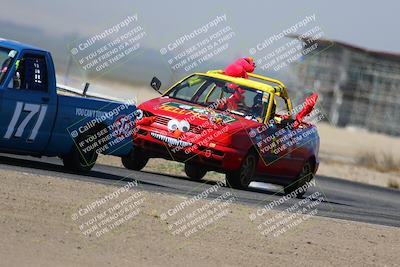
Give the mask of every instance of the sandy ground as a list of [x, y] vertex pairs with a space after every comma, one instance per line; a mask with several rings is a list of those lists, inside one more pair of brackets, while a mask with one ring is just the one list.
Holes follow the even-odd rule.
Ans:
[[381, 134], [357, 130], [353, 128], [336, 128], [324, 123], [319, 123], [318, 127], [321, 143], [321, 148], [320, 152], [324, 154], [340, 156], [350, 158], [356, 158], [360, 153], [373, 152], [377, 154], [387, 153], [391, 154], [400, 160], [400, 138], [398, 138]]
[[[186, 199], [182, 197], [163, 194], [148, 193], [136, 188], [132, 189], [109, 201], [114, 204], [122, 199], [140, 193], [143, 200], [137, 207], [141, 210], [138, 214], [107, 233], [97, 237], [93, 234], [85, 236], [80, 229], [80, 224], [95, 214], [96, 210], [89, 215], [85, 215], [74, 221], [71, 216], [90, 203], [116, 191], [118, 187], [44, 176], [38, 176], [16, 171], [1, 171], [0, 176], [0, 240], [0, 266], [194, 266], [208, 266], [212, 265], [227, 266], [291, 266], [296, 265], [319, 266], [393, 266], [400, 262], [400, 231], [395, 228], [316, 217], [312, 217], [277, 237], [261, 235], [255, 223], [250, 221], [249, 216], [256, 209], [233, 203], [228, 206], [225, 216], [207, 227], [188, 237], [174, 234], [168, 229], [173, 221], [161, 219], [163, 213]], [[203, 206], [207, 201], [201, 200], [188, 207], [192, 210]], [[268, 217], [272, 217], [276, 213], [268, 212]]]
[[360, 156], [366, 153], [372, 153], [379, 159], [385, 154], [391, 155], [400, 167], [400, 138], [397, 138], [381, 134], [359, 131], [352, 129], [335, 128], [325, 123], [319, 123], [318, 128], [320, 139], [320, 149], [321, 163], [318, 174], [328, 176], [379, 186], [388, 186], [391, 182], [400, 185], [400, 172], [384, 172], [374, 169], [373, 166], [368, 167], [358, 165], [357, 160]]

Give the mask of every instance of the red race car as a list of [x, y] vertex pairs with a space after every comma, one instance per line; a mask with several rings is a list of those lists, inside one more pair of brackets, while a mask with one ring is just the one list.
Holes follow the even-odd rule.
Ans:
[[[145, 166], [149, 158], [163, 158], [185, 163], [185, 171], [188, 177], [195, 180], [201, 180], [209, 170], [225, 173], [227, 184], [234, 188], [245, 188], [253, 181], [269, 182], [285, 186], [285, 193], [291, 193], [307, 184], [313, 177], [318, 167], [319, 137], [315, 126], [301, 121], [310, 111], [310, 104], [297, 119], [292, 119], [292, 107], [285, 86], [279, 81], [248, 72], [249, 79], [229, 77], [220, 71], [211, 71], [207, 73], [195, 73], [178, 82], [159, 97], [145, 102], [137, 107], [143, 111], [143, 118], [137, 120], [133, 138], [135, 148], [129, 157], [123, 158], [123, 165], [129, 169], [140, 170]], [[154, 77], [151, 86], [159, 92], [162, 83]], [[305, 191], [295, 193], [299, 195], [303, 195]]]

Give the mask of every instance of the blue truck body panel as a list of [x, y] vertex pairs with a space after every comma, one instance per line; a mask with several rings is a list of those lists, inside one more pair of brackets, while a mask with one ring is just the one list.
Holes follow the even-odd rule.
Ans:
[[[0, 93], [0, 151], [12, 153], [39, 156], [65, 156], [76, 143], [76, 137], [89, 131], [98, 131], [102, 130], [102, 134], [96, 133], [98, 138], [103, 140], [95, 148], [99, 153], [120, 156], [127, 156], [133, 147], [129, 132], [137, 114], [136, 106], [119, 102], [57, 94], [55, 67], [50, 53], [38, 48], [12, 41], [0, 40], [0, 62], [1, 66]], [[23, 64], [24, 74], [23, 88], [15, 87], [15, 76]]]

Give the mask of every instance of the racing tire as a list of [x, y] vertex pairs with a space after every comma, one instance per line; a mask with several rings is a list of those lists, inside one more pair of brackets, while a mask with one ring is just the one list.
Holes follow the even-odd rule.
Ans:
[[129, 155], [125, 157], [121, 157], [121, 161], [124, 167], [131, 170], [139, 171], [145, 167], [148, 162], [149, 158], [143, 153], [141, 151], [139, 148], [135, 148]]
[[208, 172], [204, 169], [196, 165], [189, 164], [185, 164], [185, 165], [184, 169], [187, 176], [191, 179], [196, 181], [200, 181], [206, 174]]
[[255, 152], [251, 151], [244, 158], [239, 170], [226, 173], [226, 183], [229, 187], [237, 189], [246, 189], [249, 185], [252, 180], [255, 173], [256, 168], [258, 160], [258, 156]]
[[[299, 188], [305, 185], [312, 180], [314, 176], [313, 169], [312, 165], [310, 161], [307, 161], [303, 166], [302, 170], [296, 181], [287, 186], [285, 186], [284, 191], [286, 195], [290, 194], [295, 191]], [[304, 195], [307, 190], [307, 187], [306, 190], [300, 190], [296, 192], [296, 198], [300, 198]]]
[[82, 135], [77, 138], [69, 153], [63, 157], [62, 158], [64, 167], [69, 170], [75, 172], [88, 172], [92, 169], [95, 164], [98, 157], [98, 155], [94, 149], [86, 153], [85, 154], [82, 150], [78, 149], [77, 144], [84, 140], [90, 136], [90, 134], [85, 134], [87, 135]]

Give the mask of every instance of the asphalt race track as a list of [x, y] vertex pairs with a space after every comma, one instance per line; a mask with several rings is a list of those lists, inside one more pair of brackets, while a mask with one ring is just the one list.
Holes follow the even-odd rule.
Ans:
[[[318, 216], [335, 218], [391, 226], [400, 227], [400, 191], [392, 189], [378, 187], [317, 175], [315, 187], [309, 189], [304, 198], [319, 190], [324, 196], [325, 200], [318, 205]], [[31, 173], [92, 182], [121, 186], [134, 179], [138, 181], [141, 189], [154, 192], [180, 194], [189, 196], [194, 196], [213, 186], [215, 182], [204, 180], [200, 182], [189, 181], [187, 177], [172, 176], [156, 173], [131, 171], [126, 169], [97, 164], [90, 173], [83, 175], [71, 173], [64, 169], [60, 160], [55, 158], [47, 158], [39, 159], [28, 157], [0, 154], [0, 170], [17, 170]], [[217, 197], [226, 190], [230, 190], [237, 198], [237, 203], [246, 205], [262, 207], [275, 200], [277, 201], [284, 195], [276, 191], [269, 191], [264, 189], [236, 190], [225, 187], [207, 197], [211, 199]], [[286, 209], [302, 199], [290, 199], [278, 207], [278, 209]]]

